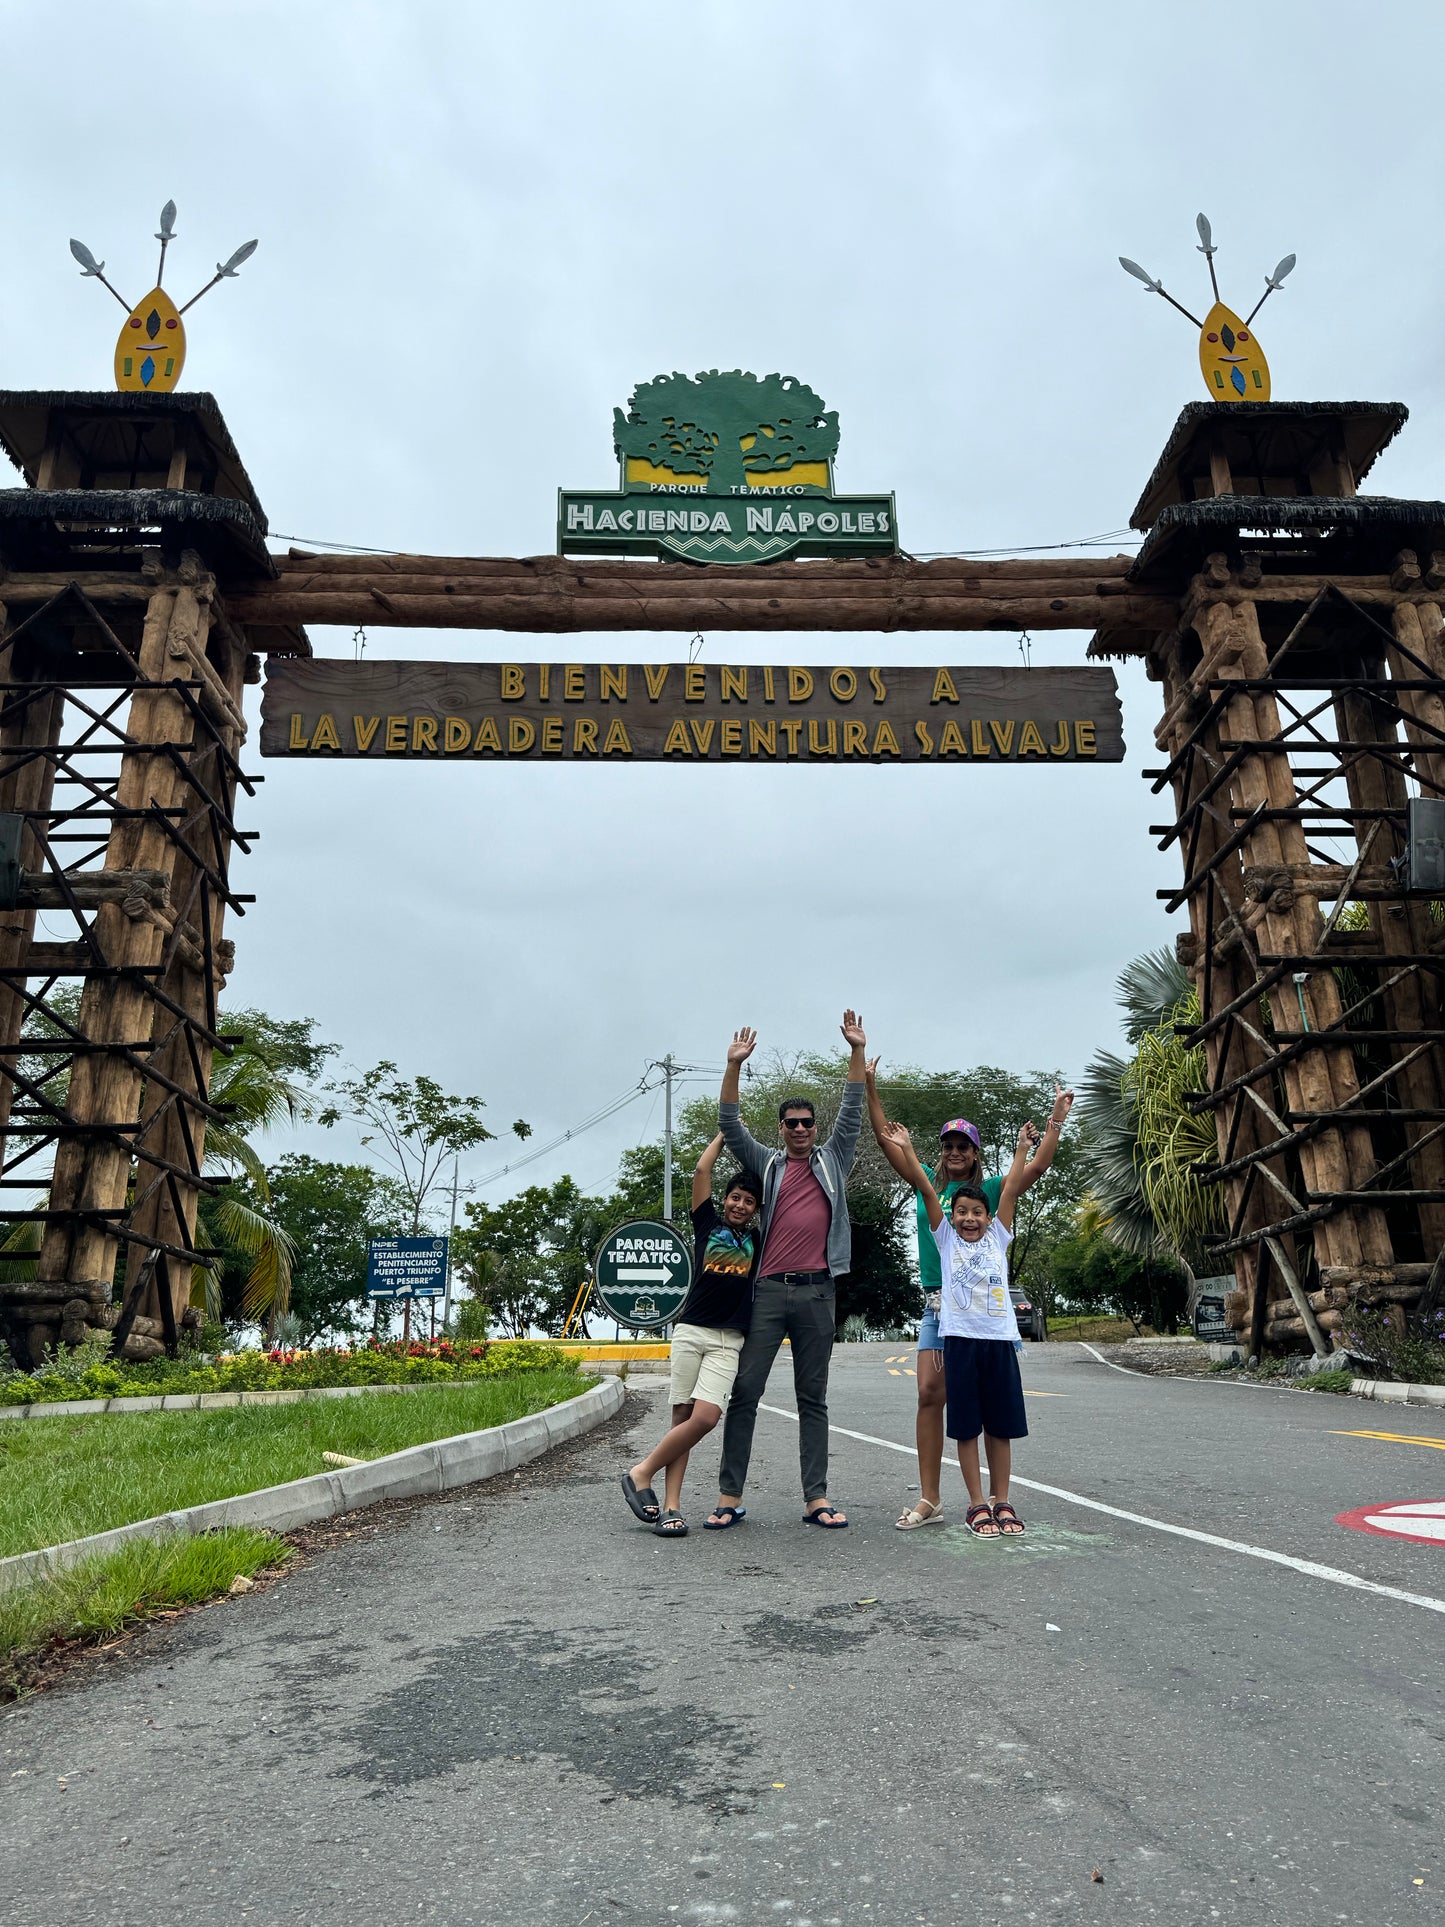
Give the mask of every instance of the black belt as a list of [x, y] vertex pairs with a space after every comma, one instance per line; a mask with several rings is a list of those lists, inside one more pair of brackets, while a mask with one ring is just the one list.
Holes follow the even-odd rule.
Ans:
[[792, 1271], [779, 1274], [764, 1274], [764, 1282], [780, 1282], [790, 1285], [809, 1285], [832, 1280], [828, 1270], [802, 1272]]

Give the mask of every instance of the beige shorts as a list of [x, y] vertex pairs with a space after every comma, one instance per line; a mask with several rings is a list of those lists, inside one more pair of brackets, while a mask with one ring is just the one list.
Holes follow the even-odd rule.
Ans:
[[725, 1404], [736, 1377], [744, 1336], [740, 1331], [681, 1323], [674, 1328], [671, 1343], [671, 1404], [676, 1405], [699, 1399], [722, 1408]]

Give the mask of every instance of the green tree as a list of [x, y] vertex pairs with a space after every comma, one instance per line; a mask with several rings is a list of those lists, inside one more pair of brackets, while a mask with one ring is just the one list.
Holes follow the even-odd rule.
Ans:
[[485, 1301], [508, 1336], [524, 1336], [533, 1328], [559, 1332], [606, 1226], [603, 1201], [586, 1197], [571, 1177], [563, 1177], [550, 1186], [534, 1186], [495, 1206], [474, 1202], [465, 1205], [466, 1224], [455, 1233], [454, 1262], [472, 1296]]
[[[333, 1127], [348, 1116], [366, 1127], [359, 1142], [371, 1149], [405, 1193], [409, 1213], [409, 1236], [422, 1233], [428, 1205], [448, 1160], [495, 1137], [482, 1121], [483, 1099], [450, 1095], [427, 1074], [404, 1079], [395, 1063], [385, 1059], [366, 1072], [335, 1081], [327, 1087], [334, 1099], [318, 1115], [322, 1126]], [[523, 1140], [531, 1131], [520, 1119], [511, 1128]]]
[[746, 489], [749, 475], [785, 471], [798, 464], [832, 459], [838, 449], [839, 431], [837, 411], [824, 411], [819, 395], [793, 377], [712, 370], [688, 377], [676, 372], [639, 385], [632, 394], [627, 415], [614, 410], [614, 439], [619, 461], [634, 456], [677, 473], [703, 475], [711, 492]]
[[[367, 1300], [367, 1245], [370, 1238], [404, 1235], [409, 1221], [410, 1203], [397, 1181], [367, 1165], [323, 1162], [304, 1154], [287, 1154], [266, 1169], [265, 1215], [289, 1239], [294, 1251], [290, 1278], [289, 1311], [298, 1320], [300, 1342], [311, 1343], [324, 1335], [356, 1337], [371, 1323]], [[241, 1279], [233, 1271], [223, 1276], [223, 1303], [233, 1314], [241, 1309]], [[246, 1181], [232, 1189], [246, 1202], [262, 1203]]]
[[1126, 1250], [1111, 1237], [1096, 1203], [1088, 1199], [1077, 1213], [1072, 1234], [1058, 1241], [1050, 1257], [1056, 1301], [1067, 1310], [1126, 1318], [1139, 1331], [1146, 1322], [1158, 1334], [1175, 1332], [1188, 1304], [1188, 1280], [1180, 1266], [1162, 1257]]

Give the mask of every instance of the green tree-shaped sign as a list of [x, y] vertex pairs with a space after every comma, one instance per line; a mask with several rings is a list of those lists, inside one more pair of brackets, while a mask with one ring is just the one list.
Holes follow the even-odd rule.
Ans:
[[614, 410], [614, 441], [620, 461], [636, 457], [678, 474], [704, 476], [710, 493], [726, 493], [747, 487], [749, 475], [786, 471], [801, 463], [830, 461], [838, 450], [839, 430], [837, 411], [824, 411], [820, 396], [794, 377], [711, 370], [689, 377], [676, 372], [637, 386], [626, 413]]

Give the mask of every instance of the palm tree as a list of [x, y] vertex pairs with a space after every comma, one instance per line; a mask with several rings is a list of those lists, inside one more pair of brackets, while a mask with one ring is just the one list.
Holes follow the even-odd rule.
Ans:
[[1130, 1055], [1098, 1052], [1081, 1079], [1080, 1111], [1089, 1128], [1091, 1188], [1104, 1234], [1123, 1248], [1145, 1258], [1164, 1257], [1197, 1269], [1206, 1236], [1223, 1226], [1223, 1196], [1217, 1187], [1200, 1185], [1195, 1170], [1218, 1155], [1213, 1117], [1190, 1109], [1186, 1098], [1207, 1088], [1204, 1048], [1185, 1048], [1176, 1028], [1200, 1022], [1198, 994], [1171, 950], [1164, 948], [1137, 958], [1119, 975], [1118, 994]]
[[[264, 1161], [250, 1141], [251, 1134], [308, 1118], [317, 1107], [309, 1092], [287, 1075], [290, 1065], [267, 1041], [260, 1026], [245, 1027], [245, 1015], [225, 1020], [243, 1028], [246, 1037], [229, 1058], [217, 1058], [212, 1071], [210, 1096], [215, 1105], [229, 1107], [226, 1122], [209, 1125], [202, 1171], [210, 1175], [244, 1176], [261, 1202], [261, 1209], [228, 1192], [217, 1198], [202, 1196], [198, 1207], [197, 1242], [230, 1250], [251, 1261], [243, 1290], [242, 1308], [247, 1318], [272, 1324], [288, 1312], [294, 1244], [282, 1227], [263, 1210], [270, 1196]], [[193, 1266], [191, 1301], [218, 1320], [221, 1310], [221, 1263]]]

